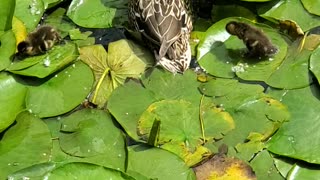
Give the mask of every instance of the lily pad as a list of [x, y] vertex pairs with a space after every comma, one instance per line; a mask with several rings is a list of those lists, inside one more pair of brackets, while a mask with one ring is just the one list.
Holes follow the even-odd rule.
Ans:
[[100, 159], [99, 164], [103, 164], [104, 166], [116, 169], [123, 170], [125, 169], [125, 157], [126, 157], [124, 137], [122, 133], [114, 124], [110, 116], [107, 112], [100, 110], [87, 109], [83, 109], [72, 114], [71, 115], [61, 119], [61, 132], [59, 136], [59, 140], [61, 149], [66, 153], [72, 156], [81, 157], [83, 158], [88, 157], [95, 157], [95, 159]]
[[1, 163], [0, 166], [1, 170], [0, 179], [6, 179], [9, 174], [13, 172], [27, 167], [35, 164], [42, 163], [49, 161], [52, 144], [51, 139], [50, 133], [46, 125], [38, 118], [31, 114], [27, 112], [23, 112], [18, 115], [17, 120], [17, 124], [11, 127], [4, 135], [0, 142], [0, 159]]
[[296, 22], [302, 29], [304, 31], [310, 30], [312, 28], [320, 25], [320, 17], [310, 14], [303, 6], [300, 0], [296, 1], [293, 1], [281, 0], [279, 1], [271, 2], [261, 6], [258, 10], [259, 13], [261, 17], [265, 18], [271, 21], [280, 20], [288, 20], [288, 19]]
[[316, 0], [301, 0], [302, 3], [304, 7], [309, 13], [320, 16], [320, 2]]
[[127, 15], [127, 0], [112, 1], [114, 0], [93, 0], [87, 1], [77, 0], [73, 0], [70, 5], [68, 9], [67, 16], [74, 22], [78, 25], [83, 27], [92, 28], [107, 28], [111, 27], [115, 25], [120, 25], [126, 21]]
[[32, 56], [25, 59], [24, 60], [12, 63], [7, 69], [9, 71], [16, 74], [28, 76], [32, 76], [40, 78], [43, 78], [63, 68], [77, 58], [77, 49], [74, 43], [69, 43], [67, 44], [53, 47], [48, 53], [38, 56]]
[[171, 179], [178, 179], [191, 180], [196, 179], [194, 172], [177, 156], [167, 151], [157, 148], [152, 148], [142, 145], [137, 145], [128, 147], [128, 172], [135, 171], [148, 177], [152, 179], [166, 180]]
[[0, 112], [2, 112], [0, 115], [0, 132], [1, 132], [8, 127], [13, 123], [16, 117], [16, 115], [20, 113], [25, 107], [25, 98], [27, 90], [27, 88], [23, 85], [18, 82], [17, 81], [15, 77], [4, 72], [0, 73], [0, 92], [1, 90], [0, 99]]
[[46, 174], [56, 168], [56, 164], [54, 163], [39, 163], [41, 164], [36, 164], [26, 168], [20, 170], [13, 173], [8, 176], [8, 179], [15, 180], [17, 180], [25, 178], [36, 179], [40, 179], [44, 178]]
[[305, 88], [294, 90], [270, 90], [270, 93], [287, 105], [289, 110], [292, 115], [289, 122], [284, 124], [271, 139], [268, 143], [268, 149], [273, 153], [302, 160], [311, 163], [320, 164], [320, 157], [318, 149], [320, 148], [318, 142], [320, 141], [320, 137], [318, 129], [320, 118], [318, 114], [318, 109], [320, 109], [320, 100], [319, 102], [320, 95], [317, 87], [313, 85]]
[[90, 98], [91, 102], [98, 105], [98, 107], [103, 107], [108, 99], [113, 90], [122, 84], [123, 84], [127, 77], [135, 78], [139, 77], [141, 73], [143, 73], [148, 66], [150, 66], [153, 59], [152, 55], [146, 50], [139, 46], [132, 43], [132, 42], [125, 40], [121, 40], [114, 42], [110, 43], [108, 49], [108, 54], [105, 50], [102, 45], [97, 45], [87, 46], [80, 49], [80, 59], [90, 66], [94, 73], [95, 77], [95, 89], [93, 93]]
[[133, 178], [120, 171], [103, 167], [104, 166], [99, 166], [91, 164], [85, 163], [71, 163], [64, 165], [54, 170], [46, 175], [45, 178], [49, 180], [62, 179], [68, 180], [79, 179], [88, 179], [88, 177], [91, 179], [105, 179], [126, 180], [134, 180]]
[[16, 0], [16, 3], [14, 15], [15, 16], [20, 19], [24, 23], [26, 27], [28, 32], [30, 32], [34, 30], [37, 26], [40, 21], [42, 16], [44, 12], [44, 4], [42, 0]]
[[16, 48], [16, 43], [14, 34], [12, 30], [9, 30], [0, 35], [0, 43], [1, 41], [0, 50], [0, 55], [1, 53], [0, 60], [0, 70], [2, 70], [8, 67], [10, 64], [12, 60], [12, 56], [15, 54]]
[[317, 79], [319, 84], [320, 84], [320, 60], [319, 62], [320, 56], [320, 48], [317, 48], [312, 54], [310, 58], [309, 67], [310, 71], [314, 74]]
[[40, 117], [47, 117], [56, 116], [67, 112], [71, 110], [80, 104], [90, 92], [93, 81], [93, 76], [92, 72], [89, 67], [81, 62], [79, 61], [74, 64], [68, 67], [54, 76], [44, 83], [38, 86], [29, 86], [29, 92], [26, 98], [26, 105], [28, 110], [33, 113], [36, 114]]
[[0, 4], [2, 11], [0, 13], [0, 31], [6, 31], [11, 29], [12, 25], [12, 20], [14, 12], [16, 1], [1, 1]]

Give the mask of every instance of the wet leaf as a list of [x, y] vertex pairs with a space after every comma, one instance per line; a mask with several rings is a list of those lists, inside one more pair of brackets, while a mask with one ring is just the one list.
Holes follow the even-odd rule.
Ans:
[[320, 167], [319, 165], [305, 164], [300, 163], [293, 165], [293, 166], [287, 176], [287, 179], [319, 179], [320, 177]]
[[54, 163], [39, 163], [41, 164], [36, 164], [20, 170], [13, 173], [8, 176], [8, 179], [15, 180], [17, 180], [25, 178], [36, 179], [40, 179], [44, 178], [45, 175], [49, 172], [53, 170], [56, 166], [56, 164]]
[[25, 107], [25, 98], [27, 90], [27, 88], [23, 85], [18, 82], [17, 81], [15, 77], [4, 72], [0, 73], [0, 92], [1, 90], [0, 97], [0, 113], [1, 111], [0, 117], [1, 121], [0, 122], [0, 132], [1, 132], [11, 125], [14, 121], [16, 117], [16, 115], [20, 113]]
[[304, 7], [309, 13], [320, 16], [320, 2], [316, 0], [301, 0], [302, 3]]
[[64, 45], [55, 46], [45, 54], [37, 56], [30, 56], [23, 60], [12, 63], [7, 69], [9, 71], [15, 74], [38, 77], [38, 78], [42, 78], [46, 77], [59, 70], [60, 70], [77, 58], [77, 54], [78, 54], [75, 44], [71, 43], [68, 43]]
[[44, 12], [44, 5], [42, 0], [16, 0], [16, 4], [15, 8], [14, 15], [24, 23], [27, 29], [27, 32], [30, 32], [34, 30], [37, 26]]
[[268, 151], [264, 150], [256, 155], [254, 159], [250, 162], [250, 165], [254, 171], [257, 177], [257, 179], [262, 180], [268, 180], [272, 179], [273, 180], [282, 180], [284, 179], [277, 170], [274, 164], [273, 158], [271, 156]]
[[258, 12], [262, 17], [267, 19], [271, 21], [278, 20], [291, 20], [297, 22], [303, 31], [306, 31], [312, 28], [320, 25], [320, 17], [310, 14], [303, 6], [301, 2], [302, 1], [293, 1], [281, 0], [262, 5], [258, 10]]
[[141, 145], [132, 146], [128, 147], [128, 156], [129, 158], [128, 163], [128, 167], [127, 172], [135, 171], [148, 177], [152, 179], [166, 180], [171, 179], [182, 179], [191, 180], [196, 178], [192, 170], [188, 168], [182, 160], [177, 156], [167, 151], [157, 148], [152, 148], [145, 146]]
[[12, 58], [12, 57], [15, 53], [16, 49], [16, 43], [13, 31], [11, 30], [9, 30], [5, 32], [1, 35], [0, 33], [0, 41], [1, 43], [0, 48], [0, 52], [1, 56], [0, 57], [0, 70], [2, 70], [6, 68], [10, 65]]
[[83, 158], [88, 157], [100, 158], [100, 165], [103, 161], [104, 166], [116, 169], [123, 170], [125, 169], [125, 157], [126, 157], [124, 136], [123, 136], [121, 131], [115, 126], [112, 120], [110, 115], [104, 111], [100, 110], [87, 109], [83, 109], [74, 113], [71, 115], [61, 119], [61, 132], [59, 136], [59, 140], [61, 149], [66, 153], [72, 156], [81, 157]]
[[319, 84], [320, 84], [320, 59], [319, 61], [320, 57], [320, 48], [317, 48], [312, 54], [310, 58], [309, 67], [310, 71], [314, 74], [317, 79]]
[[89, 1], [73, 0], [68, 9], [67, 16], [74, 22], [78, 25], [83, 27], [92, 28], [107, 28], [111, 27], [115, 25], [120, 25], [127, 20], [127, 1], [125, 0], [118, 1], [108, 0], [93, 0]]
[[108, 54], [103, 47], [104, 46], [98, 45], [88, 46], [81, 48], [80, 53], [80, 58], [92, 68], [95, 75], [95, 90], [90, 98], [91, 102], [98, 105], [98, 107], [103, 107], [114, 89], [123, 84], [126, 78], [130, 77], [135, 78], [139, 77], [141, 73], [143, 73], [146, 68], [151, 65], [153, 58], [149, 52], [137, 45], [136, 45], [129, 41], [125, 40], [120, 40], [115, 42], [110, 43], [108, 49]]
[[268, 143], [268, 149], [273, 153], [298, 159], [311, 163], [319, 164], [320, 162], [319, 153], [318, 149], [320, 148], [318, 142], [320, 137], [318, 129], [319, 125], [319, 121], [318, 110], [320, 107], [320, 103], [319, 99], [320, 97], [319, 92], [316, 86], [312, 85], [305, 88], [294, 90], [271, 90], [270, 93], [275, 96], [288, 106], [289, 111], [292, 114], [289, 122], [284, 124], [271, 139]]
[[54, 170], [46, 175], [45, 178], [49, 180], [62, 179], [70, 180], [75, 179], [87, 179], [88, 177], [91, 179], [105, 179], [126, 180], [134, 180], [133, 178], [127, 175], [120, 171], [114, 169], [104, 168], [105, 167], [86, 163], [71, 163], [64, 165]]
[[40, 117], [47, 117], [56, 116], [67, 112], [71, 110], [77, 106], [83, 101], [90, 91], [93, 83], [93, 76], [92, 72], [88, 66], [83, 63], [79, 61], [61, 71], [44, 83], [38, 86], [33, 86], [29, 87], [29, 92], [26, 98], [26, 103], [27, 109]]
[[0, 6], [2, 9], [0, 13], [0, 31], [6, 31], [11, 29], [12, 25], [12, 20], [14, 12], [16, 1], [12, 0], [8, 0], [10, 1], [2, 1], [0, 2]]
[[17, 124], [11, 127], [4, 135], [0, 142], [0, 159], [1, 163], [0, 166], [1, 170], [0, 179], [6, 179], [9, 174], [13, 172], [30, 166], [35, 164], [42, 163], [49, 161], [52, 144], [51, 139], [50, 133], [46, 125], [38, 118], [31, 114], [27, 112], [23, 112], [18, 115], [17, 119]]

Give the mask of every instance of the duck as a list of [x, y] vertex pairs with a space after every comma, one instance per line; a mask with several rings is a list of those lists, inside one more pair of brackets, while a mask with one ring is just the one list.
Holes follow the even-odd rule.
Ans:
[[184, 73], [189, 67], [191, 60], [191, 49], [189, 41], [191, 30], [192, 32], [192, 18], [187, 3], [183, 0], [129, 0], [129, 21], [132, 27], [141, 34], [148, 47], [150, 47], [154, 54], [156, 61], [156, 65], [160, 65], [167, 70], [175, 74], [178, 73]]

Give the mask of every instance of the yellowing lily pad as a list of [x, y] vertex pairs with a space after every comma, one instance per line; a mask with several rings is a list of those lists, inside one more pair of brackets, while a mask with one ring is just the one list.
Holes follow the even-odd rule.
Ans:
[[95, 88], [90, 98], [91, 102], [98, 105], [99, 107], [103, 107], [114, 89], [123, 84], [127, 77], [138, 78], [140, 74], [144, 72], [146, 68], [150, 66], [153, 60], [153, 56], [148, 51], [137, 45], [127, 40], [120, 40], [115, 42], [110, 43], [108, 49], [108, 54], [105, 50], [102, 45], [97, 45], [87, 46], [80, 49], [80, 59], [90, 66], [94, 73], [95, 77]]

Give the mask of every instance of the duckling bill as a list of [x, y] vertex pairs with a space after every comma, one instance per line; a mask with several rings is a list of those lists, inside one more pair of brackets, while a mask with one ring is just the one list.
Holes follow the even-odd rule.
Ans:
[[17, 49], [18, 49], [18, 53], [19, 55], [23, 55], [32, 56], [42, 54], [52, 48], [55, 44], [61, 40], [59, 33], [52, 27], [51, 26], [43, 25], [45, 26], [41, 26], [34, 31], [28, 34], [26, 39], [18, 44]]
[[254, 27], [248, 24], [234, 21], [230, 21], [226, 26], [226, 29], [228, 33], [232, 35], [236, 35], [239, 39], [243, 40], [243, 41], [246, 46], [248, 50], [247, 56], [251, 57], [260, 57], [258, 58], [270, 56], [278, 52], [278, 49], [273, 45], [271, 41], [261, 30]]

